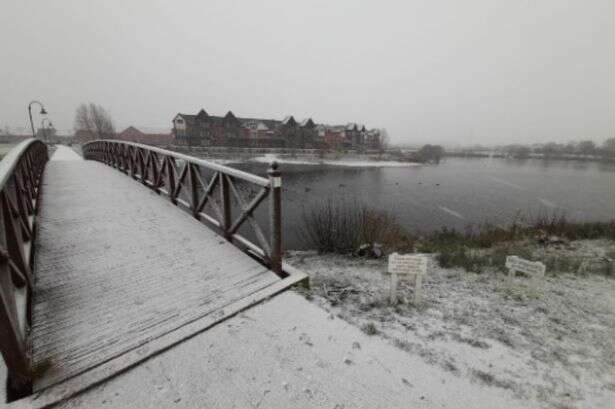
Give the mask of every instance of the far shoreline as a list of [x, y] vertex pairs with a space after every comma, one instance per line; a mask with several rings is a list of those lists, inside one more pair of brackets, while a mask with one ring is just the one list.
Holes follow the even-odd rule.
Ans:
[[282, 164], [298, 165], [327, 166], [356, 167], [417, 167], [425, 165], [417, 162], [406, 162], [391, 160], [345, 159], [335, 159], [331, 160], [321, 159], [298, 159], [280, 157], [273, 154], [267, 154], [265, 155], [256, 157], [248, 160], [248, 162], [267, 163], [276, 162]]

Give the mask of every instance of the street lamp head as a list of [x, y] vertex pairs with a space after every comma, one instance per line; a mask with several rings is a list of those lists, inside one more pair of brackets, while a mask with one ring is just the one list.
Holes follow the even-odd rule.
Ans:
[[[47, 115], [47, 112], [41, 102], [34, 100], [28, 104], [28, 112], [32, 133], [32, 137], [36, 139], [36, 133], [32, 117], [32, 112], [31, 108], [33, 104], [37, 104], [41, 107], [40, 115]], [[44, 124], [42, 122], [43, 129], [43, 133], [44, 131]], [[43, 118], [46, 119], [48, 118]]]

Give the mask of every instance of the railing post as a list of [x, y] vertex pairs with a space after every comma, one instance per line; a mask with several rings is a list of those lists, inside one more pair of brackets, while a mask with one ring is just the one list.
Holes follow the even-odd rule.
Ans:
[[199, 200], [198, 193], [197, 175], [198, 169], [197, 167], [189, 162], [186, 162], [186, 166], [188, 166], [188, 175], [190, 187], [191, 202], [190, 203], [191, 209], [194, 217], [198, 219], [198, 215], [197, 208]]
[[[169, 197], [172, 203], [175, 205], [177, 204], [177, 199], [173, 194], [174, 190], [175, 192], [176, 186], [175, 163], [173, 158], [169, 156], [165, 156], [162, 161], [166, 161], [167, 176], [168, 178], [168, 184], [167, 188], [169, 193]], [[150, 159], [153, 163], [154, 158]], [[156, 179], [154, 176], [153, 180], [155, 181]]]
[[127, 174], [126, 159], [126, 145], [121, 145], [120, 148], [120, 161], [121, 171]]
[[135, 156], [134, 154], [135, 150], [133, 147], [129, 146], [128, 147], [129, 162], [130, 168], [130, 174], [133, 179], [136, 179], [135, 175], [136, 173], [136, 169]]
[[136, 152], [138, 157], [138, 163], [140, 171], [139, 174], [140, 179], [141, 183], [145, 184], [145, 166], [143, 156], [143, 151], [141, 148], [137, 148]]
[[220, 171], [219, 175], [220, 181], [220, 189], [222, 208], [222, 221], [221, 228], [222, 228], [224, 237], [228, 240], [232, 239], [231, 238], [230, 231], [232, 221], [231, 220], [231, 208], [230, 193], [230, 189], [227, 177], [229, 177]]
[[278, 164], [273, 162], [268, 172], [270, 183], [269, 203], [270, 207], [270, 238], [271, 252], [270, 256], [271, 260], [271, 269], [278, 274], [282, 274], [282, 239], [281, 216], [281, 173], [278, 169]]

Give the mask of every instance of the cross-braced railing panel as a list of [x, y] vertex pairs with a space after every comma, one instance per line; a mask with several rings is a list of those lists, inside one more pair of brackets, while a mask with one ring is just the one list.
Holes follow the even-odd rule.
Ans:
[[0, 163], [0, 349], [8, 370], [8, 394], [10, 399], [20, 397], [31, 392], [32, 376], [31, 363], [27, 343], [27, 337], [31, 323], [31, 313], [30, 308], [34, 280], [32, 272], [35, 247], [34, 240], [36, 231], [35, 224], [35, 216], [37, 211], [41, 176], [45, 165], [48, 160], [48, 148], [42, 141], [34, 139], [29, 139], [19, 144], [8, 153]]
[[[82, 148], [85, 158], [103, 162], [129, 175], [155, 191], [168, 197], [172, 203], [188, 210], [196, 219], [203, 221], [217, 229], [225, 238], [256, 256], [276, 273], [283, 275], [281, 264], [281, 178], [276, 163], [268, 170], [268, 179], [232, 168], [178, 153], [154, 147], [123, 141], [103, 140], [85, 143]], [[265, 200], [269, 200], [269, 228], [266, 232], [254, 217], [254, 213]], [[256, 243], [240, 234], [242, 228], [249, 227], [255, 239]]]

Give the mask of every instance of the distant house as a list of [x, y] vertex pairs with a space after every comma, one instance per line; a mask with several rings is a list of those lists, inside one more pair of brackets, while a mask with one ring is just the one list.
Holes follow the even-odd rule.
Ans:
[[276, 140], [281, 121], [256, 118], [237, 118], [231, 110], [224, 116], [218, 116], [210, 115], [202, 108], [196, 115], [178, 113], [173, 119], [173, 132], [174, 142], [180, 145], [203, 146], [258, 146], [270, 144], [279, 146], [283, 146], [282, 141]]
[[367, 131], [366, 135], [365, 144], [368, 148], [373, 149], [379, 149], [382, 147], [381, 142], [380, 131], [377, 129], [372, 129], [368, 131]]
[[246, 134], [249, 138], [253, 138], [262, 139], [271, 138], [275, 137], [277, 127], [279, 126], [279, 122], [271, 120], [255, 119], [247, 118], [242, 120], [243, 125], [246, 130]]
[[315, 148], [319, 147], [319, 140], [318, 136], [317, 127], [312, 118], [307, 118], [299, 123], [300, 142], [300, 146], [304, 148]]
[[345, 139], [344, 143], [349, 147], [354, 148], [363, 147], [365, 140], [366, 129], [364, 125], [360, 125], [355, 123], [350, 123], [346, 125], [345, 132]]
[[340, 149], [344, 147], [345, 135], [345, 126], [326, 126], [324, 132], [324, 141], [327, 147], [334, 149]]
[[124, 130], [116, 135], [116, 139], [126, 141], [134, 142], [143, 144], [154, 145], [160, 145], [164, 146], [169, 145], [172, 141], [172, 135], [169, 133], [145, 133], [136, 128], [132, 126], [130, 126]]
[[196, 115], [192, 115], [179, 113], [173, 118], [173, 135], [177, 144], [192, 145], [224, 145], [230, 141], [246, 138], [249, 134], [249, 128], [244, 126], [241, 120], [230, 111], [223, 117], [210, 115], [202, 108]]

